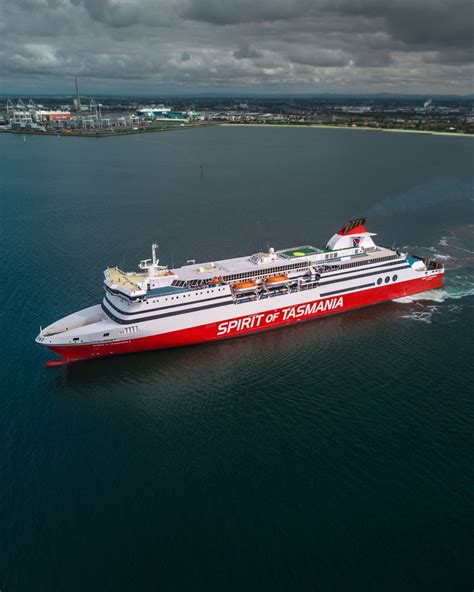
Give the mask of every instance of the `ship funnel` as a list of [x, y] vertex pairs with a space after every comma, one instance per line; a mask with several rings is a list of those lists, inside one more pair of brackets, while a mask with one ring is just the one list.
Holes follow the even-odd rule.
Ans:
[[348, 222], [329, 240], [326, 246], [329, 249], [336, 251], [340, 249], [347, 249], [351, 248], [356, 249], [366, 249], [376, 246], [371, 237], [376, 235], [374, 233], [368, 232], [365, 227], [366, 219], [360, 218]]

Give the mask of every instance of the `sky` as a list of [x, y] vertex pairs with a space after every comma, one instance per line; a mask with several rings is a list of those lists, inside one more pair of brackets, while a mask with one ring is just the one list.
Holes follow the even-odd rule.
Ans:
[[237, 93], [241, 94], [364, 93], [473, 94], [473, 5], [471, 0], [0, 0], [0, 94], [73, 93], [74, 74], [78, 74], [83, 94], [168, 94]]

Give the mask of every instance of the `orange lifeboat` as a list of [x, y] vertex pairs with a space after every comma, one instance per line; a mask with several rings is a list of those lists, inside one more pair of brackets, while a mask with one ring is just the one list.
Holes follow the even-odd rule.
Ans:
[[265, 283], [267, 287], [271, 288], [275, 287], [279, 287], [287, 284], [289, 280], [289, 278], [287, 274], [281, 274], [279, 275], [266, 278]]
[[255, 281], [250, 280], [248, 281], [244, 281], [235, 283], [232, 287], [233, 287], [234, 292], [238, 293], [255, 290], [257, 286], [257, 282]]
[[222, 277], [214, 277], [208, 280], [209, 285], [210, 284], [215, 285], [222, 283]]

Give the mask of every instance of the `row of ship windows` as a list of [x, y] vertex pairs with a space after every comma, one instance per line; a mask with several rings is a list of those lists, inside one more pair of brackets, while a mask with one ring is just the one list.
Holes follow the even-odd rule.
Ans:
[[[386, 283], [389, 283], [390, 281], [390, 276], [386, 276], [385, 279], [384, 279], [380, 277], [377, 280], [377, 284], [380, 285], [384, 282], [383, 281]], [[397, 281], [398, 277], [396, 273], [395, 275], [392, 276], [392, 280], [393, 282]]]
[[[236, 274], [223, 277], [227, 281], [239, 280], [258, 277], [264, 275], [286, 271], [294, 269], [301, 269], [309, 266], [308, 261], [269, 269], [258, 272], [249, 272], [242, 274]], [[398, 256], [390, 256], [380, 257], [375, 260], [370, 261], [364, 260], [338, 266], [337, 269], [347, 269], [373, 263], [380, 263], [386, 261], [398, 259]], [[325, 255], [326, 259], [334, 258], [338, 257], [339, 253], [330, 253]], [[318, 263], [312, 261], [310, 264], [315, 265]]]
[[[192, 296], [192, 294], [184, 294], [180, 296], [172, 296], [169, 298], [164, 298], [163, 300], [165, 301], [178, 299], [183, 298], [188, 298]], [[206, 293], [208, 294], [216, 292], [224, 291], [224, 288], [218, 288], [214, 289], [208, 290], [206, 292], [202, 291], [198, 292], [195, 292], [196, 297], [197, 295]], [[149, 302], [155, 303], [156, 302], [160, 302], [160, 299], [155, 299], [153, 300], [147, 300], [145, 304], [149, 304]]]
[[386, 261], [398, 259], [398, 257], [396, 256], [384, 256], [386, 257], [381, 257], [374, 260], [369, 261], [365, 260], [341, 265], [336, 269], [345, 269], [366, 265], [377, 263], [377, 264], [381, 262]]
[[228, 281], [239, 280], [258, 277], [274, 273], [278, 273], [295, 269], [300, 269], [308, 266], [308, 261], [304, 261], [293, 264], [290, 264], [273, 268], [266, 269], [261, 271], [249, 272], [224, 276], [223, 280]]

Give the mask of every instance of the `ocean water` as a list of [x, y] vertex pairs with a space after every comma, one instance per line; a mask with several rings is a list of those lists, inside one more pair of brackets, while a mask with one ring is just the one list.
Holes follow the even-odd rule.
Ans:
[[[50, 138], [0, 135], [1, 342], [0, 377], [0, 592], [241, 590], [276, 591], [449, 591], [472, 590], [473, 522], [473, 394], [474, 246], [472, 139], [405, 134], [315, 129], [212, 128], [108, 139]], [[378, 241], [439, 259], [447, 264], [446, 286], [438, 291], [229, 342], [125, 356], [45, 370], [44, 363], [55, 356], [33, 343], [40, 326], [102, 299], [102, 271], [108, 264], [133, 269], [157, 240], [162, 261], [176, 266], [190, 258], [210, 260], [299, 244], [323, 244], [347, 219], [366, 215]]]

